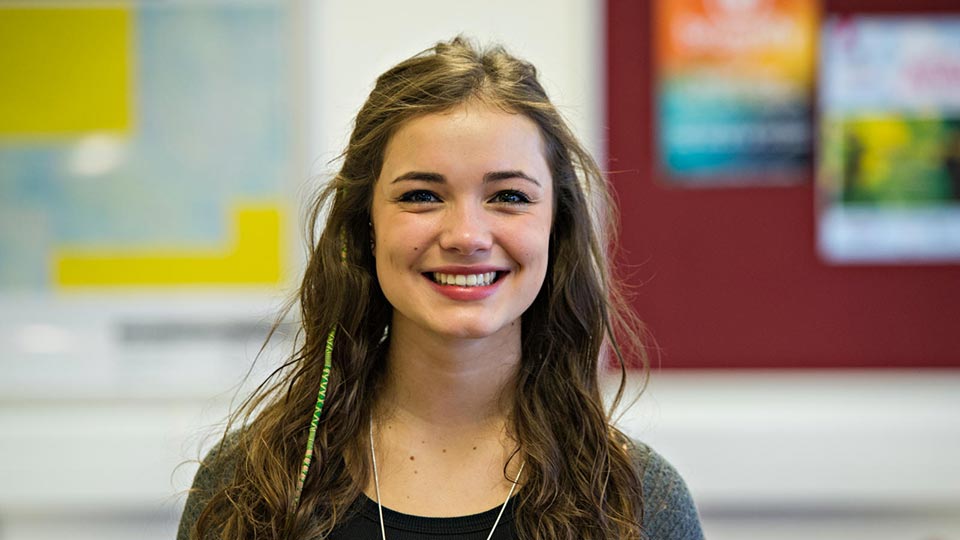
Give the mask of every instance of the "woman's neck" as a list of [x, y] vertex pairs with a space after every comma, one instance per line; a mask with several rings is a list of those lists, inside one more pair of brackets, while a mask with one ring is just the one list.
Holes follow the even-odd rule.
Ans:
[[505, 332], [479, 339], [454, 339], [428, 332], [395, 319], [391, 327], [385, 380], [377, 401], [371, 428], [379, 470], [379, 492], [372, 476], [363, 491], [371, 498], [382, 497], [384, 505], [401, 512], [423, 516], [444, 517], [474, 514], [501, 505], [513, 485], [503, 475], [518, 473], [520, 460], [511, 460], [517, 449], [516, 439], [512, 436], [509, 419], [514, 397], [514, 385], [520, 357], [519, 321]]
[[385, 384], [378, 408], [400, 421], [428, 425], [435, 429], [459, 429], [502, 427], [513, 403], [513, 386], [520, 360], [520, 322], [513, 323], [515, 327], [488, 337], [477, 339], [450, 338], [420, 331], [417, 327], [395, 320], [391, 330]]

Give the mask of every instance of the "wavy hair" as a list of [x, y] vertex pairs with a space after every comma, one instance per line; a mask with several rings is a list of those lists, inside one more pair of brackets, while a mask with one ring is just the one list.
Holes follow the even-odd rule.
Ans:
[[[623, 302], [607, 262], [616, 220], [607, 184], [595, 161], [576, 139], [538, 81], [535, 67], [497, 47], [482, 50], [459, 36], [416, 55], [382, 74], [358, 115], [339, 171], [314, 200], [307, 225], [310, 255], [298, 296], [300, 324], [295, 353], [233, 413], [230, 424], [245, 426], [224, 437], [220, 450], [232, 453], [233, 472], [205, 505], [191, 532], [195, 538], [324, 538], [347, 516], [368, 480], [369, 450], [365, 435], [378, 385], [382, 384], [392, 311], [377, 282], [370, 242], [370, 213], [373, 191], [390, 137], [411, 118], [447, 110], [473, 99], [532, 119], [539, 127], [554, 185], [554, 221], [551, 229], [547, 275], [538, 296], [522, 317], [521, 357], [510, 424], [526, 467], [514, 518], [520, 539], [642, 539], [641, 481], [630, 453], [629, 440], [611, 424], [611, 416], [625, 389], [625, 355], [646, 361], [640, 341], [641, 326]], [[291, 506], [320, 378], [327, 335], [331, 327], [337, 330], [326, 403], [316, 436], [314, 459], [298, 507]], [[600, 366], [611, 358], [620, 364], [621, 381], [613, 403], [606, 409], [600, 387]], [[325, 217], [325, 224], [317, 238], [318, 222]]]

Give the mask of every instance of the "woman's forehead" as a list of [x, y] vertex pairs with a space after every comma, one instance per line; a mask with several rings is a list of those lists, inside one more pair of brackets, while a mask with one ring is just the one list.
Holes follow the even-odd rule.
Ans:
[[546, 180], [549, 174], [544, 152], [544, 142], [538, 125], [525, 115], [506, 111], [502, 108], [477, 101], [471, 101], [444, 111], [417, 116], [401, 124], [390, 139], [385, 150], [381, 177], [395, 175], [402, 169], [440, 168], [451, 173], [467, 168], [512, 169], [530, 169], [529, 174], [537, 173]]

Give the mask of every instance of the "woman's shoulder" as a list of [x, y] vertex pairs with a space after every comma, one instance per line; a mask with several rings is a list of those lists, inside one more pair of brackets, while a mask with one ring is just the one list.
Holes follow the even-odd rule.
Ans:
[[239, 454], [238, 439], [238, 432], [231, 432], [221, 439], [206, 455], [201, 462], [194, 478], [193, 483], [188, 495], [178, 528], [177, 540], [187, 540], [191, 538], [191, 531], [199, 516], [212, 496], [229, 482], [235, 471]]
[[703, 534], [698, 513], [686, 483], [670, 462], [646, 444], [635, 440], [630, 440], [630, 453], [642, 480], [643, 516], [644, 528], [648, 538], [658, 540], [703, 540]]

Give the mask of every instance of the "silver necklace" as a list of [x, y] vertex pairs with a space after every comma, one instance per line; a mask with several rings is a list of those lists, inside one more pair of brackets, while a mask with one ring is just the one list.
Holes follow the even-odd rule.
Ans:
[[[383, 517], [383, 510], [381, 502], [380, 488], [376, 456], [373, 433], [373, 422], [371, 417], [369, 428], [369, 434], [371, 454], [375, 484], [380, 526], [381, 530], [381, 539], [386, 540], [385, 527]], [[498, 524], [515, 490], [524, 466], [524, 462], [522, 462], [506, 498], [488, 535], [486, 540], [491, 540]]]

